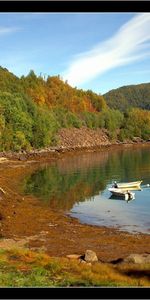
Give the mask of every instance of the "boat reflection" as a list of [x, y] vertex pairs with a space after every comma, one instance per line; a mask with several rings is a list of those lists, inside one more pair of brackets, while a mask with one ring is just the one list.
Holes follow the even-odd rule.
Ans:
[[127, 201], [124, 197], [113, 195], [112, 195], [108, 198], [114, 200], [120, 200], [128, 202], [127, 203], [133, 200], [135, 200], [135, 197], [129, 199], [128, 197]]

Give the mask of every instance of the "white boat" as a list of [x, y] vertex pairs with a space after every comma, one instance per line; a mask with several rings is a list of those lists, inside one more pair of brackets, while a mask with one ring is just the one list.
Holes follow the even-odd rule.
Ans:
[[121, 183], [117, 183], [115, 182], [113, 186], [115, 188], [116, 188], [126, 189], [131, 188], [129, 189], [134, 188], [138, 189], [136, 188], [140, 189], [140, 184], [141, 186], [142, 181], [136, 181], [134, 182]]
[[108, 190], [114, 195], [118, 197], [122, 197], [126, 199], [124, 200], [134, 199], [135, 197], [135, 193], [131, 192], [127, 190], [123, 190], [118, 188], [109, 188]]

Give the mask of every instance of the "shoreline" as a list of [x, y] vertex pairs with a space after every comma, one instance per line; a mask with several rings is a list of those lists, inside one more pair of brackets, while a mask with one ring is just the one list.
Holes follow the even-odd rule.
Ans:
[[[63, 152], [62, 154], [56, 155], [37, 156], [35, 160], [7, 160], [1, 161], [0, 168], [1, 173], [4, 176], [0, 176], [0, 185], [6, 193], [0, 203], [0, 230], [1, 238], [0, 247], [2, 248], [3, 242], [8, 240], [8, 246], [11, 245], [11, 241], [15, 241], [15, 244], [23, 242], [28, 245], [29, 249], [39, 251], [42, 249], [51, 256], [65, 256], [71, 254], [80, 254], [84, 253], [86, 249], [91, 249], [97, 253], [98, 258], [106, 262], [127, 256], [132, 253], [144, 253], [148, 251], [150, 252], [150, 235], [145, 233], [131, 233], [111, 227], [91, 225], [82, 223], [77, 219], [69, 215], [63, 211], [57, 211], [49, 208], [42, 203], [36, 198], [30, 195], [22, 195], [19, 189], [19, 182], [28, 174], [30, 174], [38, 168], [40, 163], [50, 163], [69, 154], [67, 152]], [[135, 146], [136, 147], [141, 145], [126, 144], [125, 147]], [[70, 155], [76, 155], [77, 152], [69, 152]], [[142, 144], [144, 146], [149, 146], [150, 144], [146, 143]], [[106, 146], [98, 150], [100, 151], [106, 149]], [[119, 148], [125, 145], [117, 145]], [[79, 150], [77, 153], [82, 153]], [[115, 146], [114, 144], [110, 149]]]
[[62, 146], [45, 148], [43, 149], [37, 149], [30, 151], [21, 151], [17, 152], [9, 151], [10, 152], [3, 151], [5, 152], [0, 152], [0, 157], [1, 163], [3, 158], [19, 161], [29, 161], [41, 159], [42, 160], [46, 159], [50, 160], [52, 159], [56, 159], [63, 155], [72, 155], [84, 152], [86, 153], [89, 152], [99, 152], [107, 150], [114, 148], [122, 148], [122, 149], [130, 147], [149, 146], [150, 146], [150, 141], [143, 141], [139, 142], [131, 142], [123, 143], [119, 142], [109, 143], [103, 144], [99, 146], [88, 146], [86, 147], [82, 146], [66, 147]]

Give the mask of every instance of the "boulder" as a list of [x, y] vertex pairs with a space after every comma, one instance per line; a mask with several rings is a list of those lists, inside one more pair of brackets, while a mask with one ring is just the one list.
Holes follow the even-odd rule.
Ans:
[[92, 263], [90, 262], [86, 262], [85, 260], [81, 259], [80, 262], [81, 264], [85, 264], [87, 266], [92, 266]]
[[81, 257], [81, 255], [73, 254], [69, 254], [71, 255], [67, 255], [65, 256], [69, 259], [80, 259]]
[[27, 159], [25, 155], [20, 155], [18, 159], [21, 161], [26, 161]]
[[84, 259], [86, 262], [94, 262], [98, 261], [98, 260], [97, 256], [95, 252], [91, 250], [86, 250], [85, 254]]
[[126, 263], [132, 263], [137, 264], [150, 263], [150, 254], [132, 254], [128, 256], [124, 259], [125, 264]]

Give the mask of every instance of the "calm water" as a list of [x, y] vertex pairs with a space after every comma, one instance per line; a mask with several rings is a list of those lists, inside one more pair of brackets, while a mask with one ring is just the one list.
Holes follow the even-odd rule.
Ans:
[[[150, 233], [150, 188], [145, 185], [150, 184], [150, 147], [146, 147], [142, 146], [137, 148], [128, 148], [123, 150], [119, 149], [106, 150], [105, 152], [98, 152], [82, 154], [71, 157], [64, 158], [55, 163], [47, 165], [41, 165], [37, 171], [24, 179], [23, 186], [24, 193], [34, 195], [41, 199], [45, 204], [54, 209], [64, 210], [80, 220], [83, 223], [94, 224], [100, 226], [110, 226], [117, 227], [122, 230], [133, 232], [139, 232]], [[135, 191], [135, 199], [128, 202], [124, 200], [110, 198], [111, 195], [108, 189], [115, 180], [119, 182], [125, 182], [130, 181], [143, 180], [142, 186], [142, 191]]]

